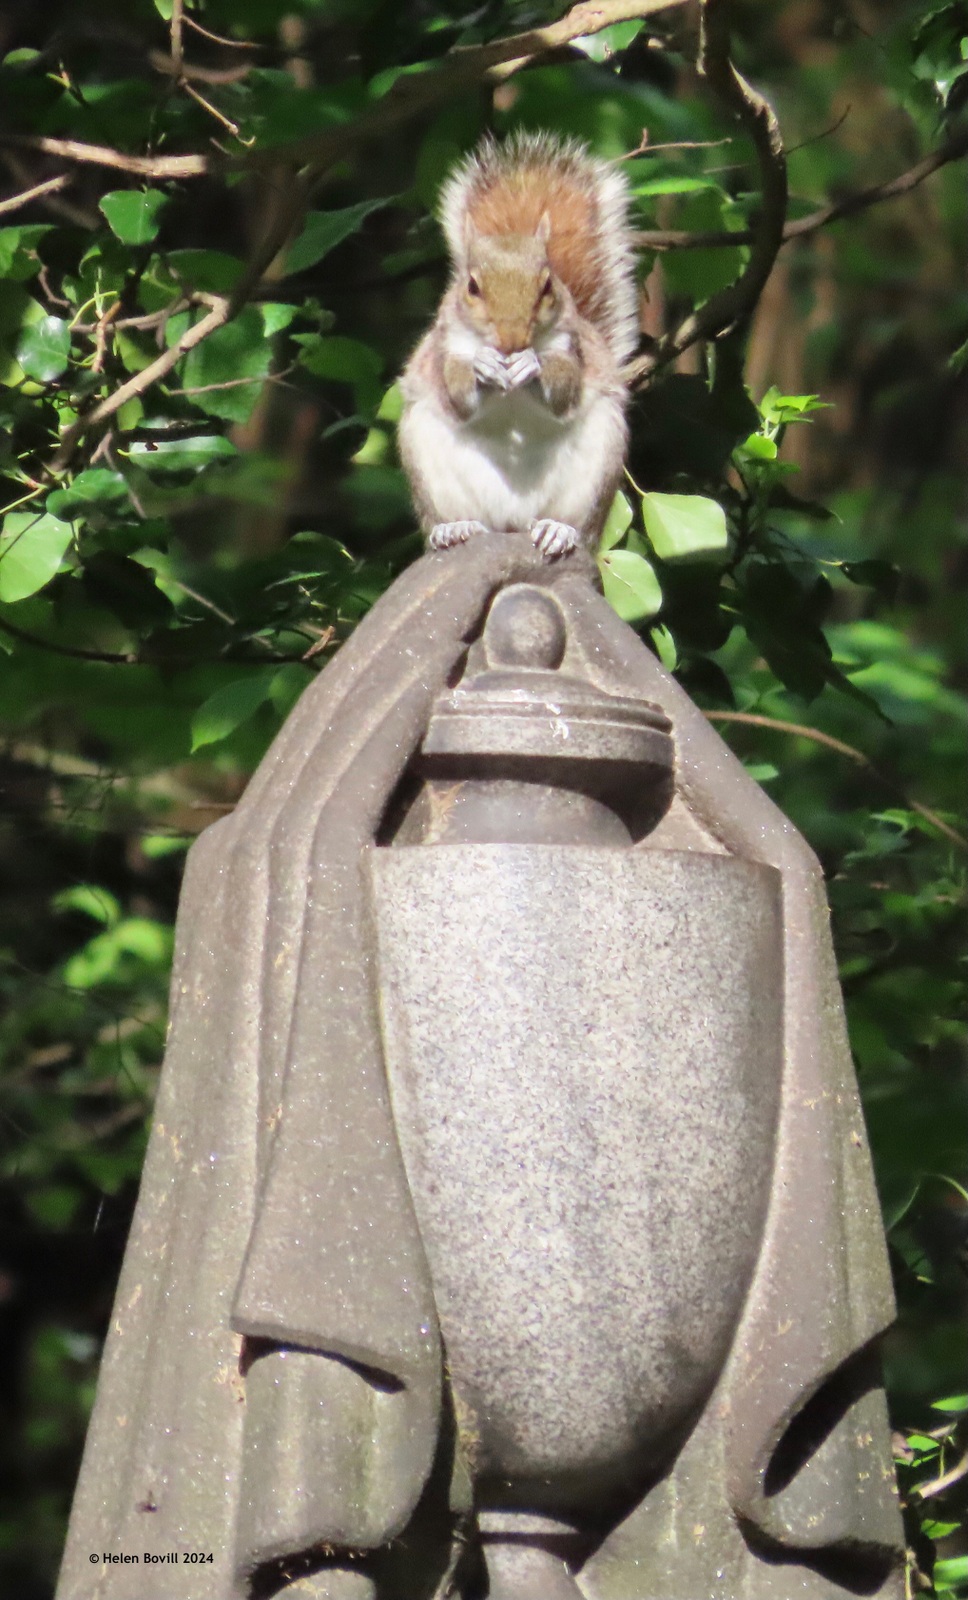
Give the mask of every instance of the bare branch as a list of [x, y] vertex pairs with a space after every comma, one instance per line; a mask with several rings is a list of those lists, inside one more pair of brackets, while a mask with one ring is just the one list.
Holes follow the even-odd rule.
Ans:
[[203, 175], [212, 170], [212, 163], [209, 157], [198, 155], [143, 157], [126, 154], [110, 147], [101, 147], [73, 140], [0, 132], [0, 143], [34, 150], [82, 163], [102, 166], [144, 177], [177, 179]]
[[460, 46], [449, 51], [431, 71], [402, 75], [371, 109], [349, 125], [324, 130], [294, 143], [274, 147], [272, 151], [251, 153], [250, 162], [293, 158], [313, 163], [314, 169], [344, 155], [350, 146], [385, 132], [465, 88], [478, 83], [496, 68], [506, 67], [515, 72], [531, 60], [619, 22], [642, 19], [683, 6], [687, 0], [582, 0], [557, 22], [477, 46]]
[[737, 280], [700, 306], [674, 330], [625, 368], [625, 379], [637, 386], [696, 342], [715, 338], [751, 314], [768, 278], [783, 240], [787, 203], [787, 170], [781, 132], [771, 104], [738, 73], [729, 56], [730, 39], [724, 0], [702, 0], [699, 69], [721, 100], [730, 107], [753, 142], [759, 167], [762, 199], [761, 214], [752, 235], [750, 258]]
[[881, 784], [895, 795], [906, 808], [921, 816], [961, 850], [968, 851], [968, 840], [930, 808], [913, 799], [861, 751], [839, 739], [818, 729], [755, 713], [723, 711], [706, 711], [705, 716], [712, 722], [731, 723], [752, 726], [804, 738], [839, 753], [865, 769]]
[[204, 318], [184, 333], [179, 340], [147, 367], [135, 375], [88, 413], [82, 416], [67, 430], [47, 470], [53, 475], [59, 475], [68, 465], [81, 438], [117, 412], [129, 400], [140, 395], [166, 375], [182, 357], [230, 319], [232, 312], [231, 301], [221, 297]]
[[35, 199], [58, 192], [69, 185], [72, 180], [70, 174], [63, 174], [46, 180], [19, 194], [0, 201], [0, 216], [10, 214], [22, 208]]
[[109, 167], [144, 177], [177, 179], [202, 176], [227, 167], [277, 166], [281, 162], [311, 163], [314, 177], [355, 145], [392, 128], [452, 95], [455, 91], [479, 82], [494, 68], [509, 64], [514, 70], [539, 56], [619, 22], [640, 19], [682, 7], [687, 0], [582, 0], [557, 22], [478, 46], [457, 47], [446, 54], [437, 65], [424, 73], [404, 74], [370, 110], [348, 125], [327, 129], [306, 138], [226, 158], [200, 154], [175, 156], [141, 157], [72, 140], [0, 133], [0, 143], [30, 148], [78, 162]]
[[968, 1475], [968, 1451], [953, 1466], [939, 1477], [924, 1484], [917, 1485], [913, 1492], [919, 1501], [923, 1501], [932, 1497], [942, 1494]]
[[[489, 68], [503, 62], [521, 62], [618, 22], [641, 18], [682, 5], [685, 0], [583, 0], [556, 23], [485, 45], [452, 50], [439, 67], [425, 74], [405, 75], [371, 111], [349, 126], [326, 130], [310, 139], [237, 159], [255, 165], [307, 158], [312, 162], [287, 185], [243, 276], [229, 298], [216, 298], [208, 315], [184, 333], [178, 342], [69, 427], [47, 469], [58, 476], [71, 461], [79, 440], [165, 376], [185, 354], [238, 314], [298, 223], [311, 192], [330, 162], [344, 155], [348, 147], [410, 118], [423, 108], [449, 95], [466, 82], [477, 82]], [[199, 156], [148, 158], [127, 156], [113, 150], [57, 139], [20, 140], [40, 149], [78, 160], [108, 165], [145, 176], [170, 177], [196, 176], [214, 169], [210, 158]]]
[[215, 43], [232, 48], [248, 50], [257, 50], [261, 48], [256, 42], [236, 40], [211, 32], [197, 22], [190, 15], [186, 14], [182, 18], [183, 24], [194, 30], [199, 35]]
[[[968, 127], [943, 142], [937, 149], [897, 177], [855, 192], [822, 206], [805, 216], [786, 223], [783, 230], [783, 243], [807, 236], [830, 224], [855, 215], [877, 204], [900, 197], [912, 191], [936, 171], [968, 154]], [[634, 236], [636, 243], [644, 248], [657, 249], [733, 247], [753, 242], [753, 230], [713, 230], [691, 232], [684, 230], [640, 230]]]

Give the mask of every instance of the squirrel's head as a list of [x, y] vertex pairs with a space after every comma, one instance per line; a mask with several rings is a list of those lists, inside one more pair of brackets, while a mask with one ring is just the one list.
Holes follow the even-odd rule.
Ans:
[[468, 220], [465, 236], [464, 262], [456, 284], [465, 321], [504, 356], [532, 347], [536, 330], [553, 325], [560, 311], [562, 287], [550, 268], [547, 249], [548, 221], [544, 217], [535, 234], [490, 234], [478, 232]]

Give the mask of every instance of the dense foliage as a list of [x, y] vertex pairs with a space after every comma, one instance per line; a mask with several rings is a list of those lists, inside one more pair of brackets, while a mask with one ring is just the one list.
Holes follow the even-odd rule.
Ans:
[[[958, 828], [966, 682], [953, 645], [965, 583], [968, 303], [965, 296], [968, 2], [798, 0], [727, 7], [736, 62], [775, 105], [789, 155], [789, 234], [765, 287], [751, 278], [771, 219], [762, 158], [712, 70], [697, 76], [694, 6], [673, 5], [651, 17], [491, 50], [491, 42], [562, 16], [542, 0], [418, 0], [51, 0], [45, 8], [13, 5], [0, 26], [0, 455], [0, 767], [3, 781], [0, 1072], [0, 1354], [6, 1373], [0, 1446], [0, 1566], [19, 1600], [49, 1596], [162, 1053], [173, 915], [185, 846], [231, 805], [291, 704], [419, 544], [393, 448], [394, 376], [437, 300], [446, 270], [432, 208], [442, 175], [485, 128], [544, 127], [575, 134], [628, 167], [641, 232], [647, 376], [635, 398], [629, 485], [614, 509], [601, 556], [606, 594], [649, 640], [816, 848], [826, 868], [851, 1031], [896, 1272], [900, 1319], [885, 1351], [910, 1539], [909, 1592], [966, 1593], [968, 1137], [963, 950], [965, 847]], [[748, 300], [674, 345], [693, 307], [719, 308], [739, 277]]]

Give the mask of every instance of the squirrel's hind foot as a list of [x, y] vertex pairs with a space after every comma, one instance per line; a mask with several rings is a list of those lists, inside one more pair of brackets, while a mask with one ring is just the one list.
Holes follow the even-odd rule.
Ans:
[[475, 520], [464, 520], [437, 524], [431, 528], [428, 540], [430, 550], [443, 550], [468, 541], [471, 537], [488, 531], [484, 524]]
[[532, 524], [530, 531], [532, 540], [536, 548], [549, 560], [568, 554], [577, 548], [580, 542], [577, 530], [572, 526], [553, 519], [539, 519]]

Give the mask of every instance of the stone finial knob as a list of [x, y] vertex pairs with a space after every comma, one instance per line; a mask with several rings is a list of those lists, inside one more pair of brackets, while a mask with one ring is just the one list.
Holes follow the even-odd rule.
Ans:
[[566, 622], [559, 605], [546, 590], [524, 584], [508, 587], [496, 597], [489, 612], [483, 636], [485, 654], [489, 669], [557, 670], [563, 661], [567, 642]]

